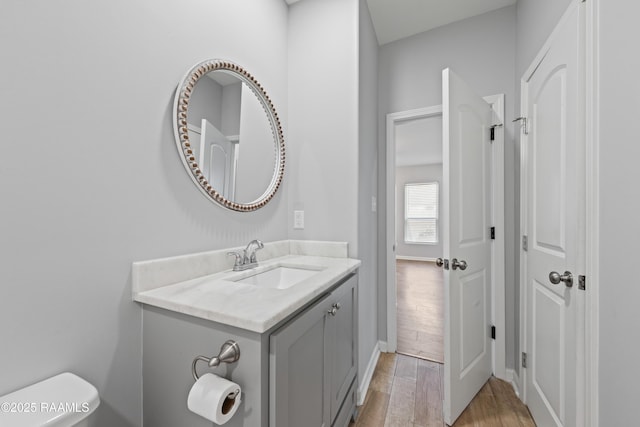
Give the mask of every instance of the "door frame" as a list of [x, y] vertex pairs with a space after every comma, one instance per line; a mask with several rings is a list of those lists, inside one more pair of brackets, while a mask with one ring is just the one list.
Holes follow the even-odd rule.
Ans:
[[[494, 374], [497, 378], [506, 380], [505, 292], [505, 245], [504, 190], [504, 93], [483, 97], [491, 106], [494, 112], [494, 124], [502, 125], [495, 128], [494, 139], [492, 143], [492, 171], [491, 175], [492, 199], [492, 222], [496, 228], [496, 238], [492, 246], [492, 279], [491, 283], [492, 301], [491, 323], [496, 327], [496, 339], [492, 341], [492, 366]], [[396, 234], [395, 223], [396, 219], [395, 176], [395, 125], [400, 122], [442, 115], [442, 104], [428, 107], [391, 113], [386, 116], [386, 240], [385, 256], [386, 270], [386, 284], [387, 338], [386, 343], [382, 343], [381, 350], [387, 352], [395, 352], [397, 348], [397, 292], [396, 279], [394, 275], [396, 258], [394, 249]]]
[[[585, 4], [585, 72], [584, 115], [580, 122], [585, 131], [585, 172], [586, 176], [585, 233], [585, 262], [587, 282], [584, 306], [581, 313], [585, 316], [577, 321], [584, 321], [584, 340], [578, 344], [578, 383], [584, 387], [583, 398], [577, 401], [577, 412], [584, 415], [583, 423], [584, 427], [598, 427], [599, 423], [598, 371], [599, 355], [599, 231], [599, 90], [599, 48], [598, 44], [599, 30], [598, 20], [599, 0], [593, 0], [586, 2], [575, 0], [569, 6], [522, 77], [520, 83], [521, 102], [520, 109], [522, 116], [526, 116], [528, 111], [525, 93], [526, 82], [533, 74], [557, 35], [559, 28], [574, 7]], [[522, 236], [527, 234], [527, 218], [526, 214], [528, 195], [526, 184], [528, 157], [528, 137], [521, 132], [520, 147], [520, 220], [519, 240], [520, 266], [519, 276], [520, 298], [519, 334], [520, 333], [518, 362], [521, 367], [521, 352], [526, 352], [527, 326], [526, 253], [523, 249], [521, 241]], [[528, 381], [526, 369], [520, 369], [519, 381], [520, 397], [526, 404], [526, 381]]]
[[599, 358], [599, 251], [600, 221], [599, 210], [600, 202], [599, 183], [600, 179], [599, 172], [600, 129], [599, 124], [599, 62], [600, 58], [599, 47], [599, 8], [600, 0], [591, 0], [586, 2], [585, 45], [585, 83], [586, 87], [585, 98], [585, 113], [586, 127], [585, 131], [586, 157], [586, 215], [585, 219], [586, 231], [586, 246], [585, 255], [587, 282], [585, 308], [585, 427], [599, 427], [599, 376], [598, 372]]

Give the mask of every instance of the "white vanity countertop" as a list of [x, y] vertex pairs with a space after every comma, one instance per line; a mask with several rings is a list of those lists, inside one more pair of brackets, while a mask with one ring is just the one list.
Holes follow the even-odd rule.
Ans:
[[[133, 293], [135, 301], [260, 333], [265, 332], [325, 292], [341, 279], [358, 268], [362, 262], [356, 259], [303, 255], [287, 255], [260, 262], [258, 267], [241, 272], [235, 272], [228, 270], [140, 292]], [[314, 269], [321, 270], [312, 276], [287, 289], [268, 288], [232, 281], [268, 270], [275, 266]]]

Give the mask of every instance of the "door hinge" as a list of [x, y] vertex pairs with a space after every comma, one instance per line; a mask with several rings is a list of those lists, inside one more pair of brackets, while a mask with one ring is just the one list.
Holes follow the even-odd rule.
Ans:
[[524, 251], [528, 251], [528, 239], [527, 235], [523, 235], [522, 238], [522, 247]]
[[578, 289], [581, 290], [586, 290], [586, 276], [584, 275], [579, 275]]
[[522, 130], [525, 135], [528, 135], [528, 121], [526, 117], [521, 116], [511, 121], [513, 122], [522, 121], [522, 125], [521, 126]]
[[522, 366], [523, 368], [527, 368], [527, 354], [526, 352], [522, 352]]
[[495, 227], [491, 227], [490, 230], [490, 238], [491, 240], [495, 240]]
[[504, 125], [502, 124], [495, 124], [491, 126], [490, 127], [490, 141], [494, 141], [495, 139], [495, 128], [497, 127], [501, 127]]
[[493, 325], [491, 325], [490, 329], [490, 333], [491, 339], [495, 340], [496, 338], [496, 327]]

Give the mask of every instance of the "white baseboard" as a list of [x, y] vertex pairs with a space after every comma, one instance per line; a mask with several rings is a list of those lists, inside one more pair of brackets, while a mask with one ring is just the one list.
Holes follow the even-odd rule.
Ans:
[[378, 341], [378, 347], [381, 353], [388, 353], [388, 343], [385, 341]]
[[506, 369], [506, 379], [512, 386], [516, 395], [522, 400], [522, 397], [520, 393], [520, 381], [518, 375], [515, 371], [514, 369]]
[[374, 347], [368, 364], [358, 388], [357, 395], [357, 406], [363, 405], [368, 389], [380, 355], [380, 343], [378, 342]]
[[423, 257], [405, 256], [400, 255], [396, 255], [396, 260], [401, 260], [416, 261], [420, 261], [435, 262], [436, 258]]

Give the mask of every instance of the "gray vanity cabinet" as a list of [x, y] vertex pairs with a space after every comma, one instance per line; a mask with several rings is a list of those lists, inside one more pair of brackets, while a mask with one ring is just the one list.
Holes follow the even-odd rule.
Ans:
[[235, 340], [240, 347], [241, 357], [236, 363], [210, 368], [203, 362], [196, 367], [199, 374], [210, 372], [235, 382], [242, 386], [242, 402], [240, 408], [225, 427], [346, 427], [355, 411], [356, 398], [357, 344], [357, 274], [353, 273], [339, 280], [322, 295], [268, 331], [260, 333], [144, 304], [143, 317], [143, 394], [144, 426], [149, 427], [211, 427], [211, 422], [188, 410], [186, 399], [194, 382], [191, 371], [193, 359], [199, 355], [209, 356], [217, 354], [222, 343], [229, 339]]
[[[333, 314], [333, 307], [338, 308], [333, 316], [328, 313], [330, 318], [327, 325], [329, 330], [329, 346], [331, 350], [329, 354], [330, 396], [330, 410], [332, 423], [336, 423], [336, 418], [340, 410], [342, 418], [353, 413], [344, 414], [350, 410], [349, 397], [353, 400], [353, 406], [355, 406], [355, 396], [348, 396], [352, 389], [352, 384], [356, 377], [357, 343], [356, 336], [357, 306], [357, 294], [357, 276], [353, 276], [330, 295], [331, 309]], [[344, 410], [341, 411], [344, 402]], [[342, 422], [335, 425], [342, 425]]]
[[270, 400], [269, 409], [270, 427], [345, 427], [355, 409], [355, 386], [357, 351], [356, 333], [357, 275], [351, 275], [341, 285], [270, 335]]

